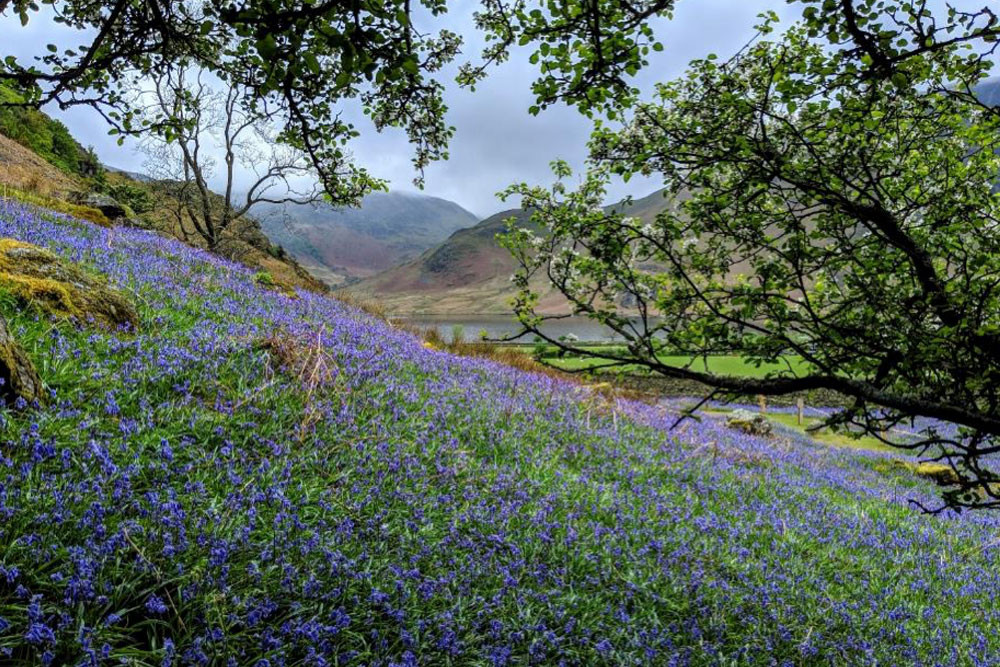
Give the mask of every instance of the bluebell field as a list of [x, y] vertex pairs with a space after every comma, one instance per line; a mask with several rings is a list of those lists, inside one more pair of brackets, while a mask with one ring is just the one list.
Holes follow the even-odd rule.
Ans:
[[[38, 244], [103, 276], [133, 298], [143, 318], [138, 332], [106, 332], [48, 320], [0, 293], [0, 310], [51, 388], [51, 401], [38, 409], [0, 410], [0, 664], [86, 665], [993, 665], [1000, 664], [1000, 535], [996, 513], [924, 516], [907, 501], [935, 504], [935, 489], [879, 453], [824, 448], [790, 434], [766, 441], [739, 434], [711, 417], [672, 430], [672, 407], [603, 399], [583, 386], [424, 348], [418, 340], [333, 299], [304, 292], [296, 300], [257, 285], [249, 270], [145, 231], [104, 228], [0, 200], [0, 235]], [[296, 350], [310, 365], [298, 367], [275, 349]]]

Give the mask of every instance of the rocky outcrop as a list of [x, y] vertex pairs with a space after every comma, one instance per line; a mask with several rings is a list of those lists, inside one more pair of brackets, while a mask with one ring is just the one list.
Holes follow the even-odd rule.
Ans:
[[108, 220], [113, 221], [134, 217], [134, 214], [126, 207], [110, 196], [100, 193], [92, 192], [78, 196], [76, 203], [79, 205], [99, 210]]
[[26, 402], [41, 401], [43, 397], [42, 383], [32, 362], [23, 349], [13, 337], [6, 324], [4, 319], [0, 316], [0, 403], [8, 405], [16, 405], [19, 398]]
[[773, 426], [771, 422], [762, 416], [743, 409], [739, 409], [732, 412], [727, 419], [727, 426], [740, 430], [751, 435], [760, 436], [770, 436], [773, 431]]
[[122, 294], [70, 263], [64, 261], [45, 249], [13, 239], [0, 239], [0, 288], [12, 294], [25, 305], [54, 316], [73, 320], [83, 325], [91, 324], [110, 329], [124, 327], [132, 329], [138, 327], [138, 314], [134, 307]]

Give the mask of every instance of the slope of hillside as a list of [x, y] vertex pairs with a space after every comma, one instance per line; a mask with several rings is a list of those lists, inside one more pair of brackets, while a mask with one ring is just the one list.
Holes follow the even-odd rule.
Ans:
[[[403, 314], [509, 314], [509, 302], [514, 293], [509, 279], [516, 269], [516, 263], [510, 253], [499, 245], [495, 236], [505, 233], [507, 221], [513, 217], [519, 227], [530, 224], [530, 213], [516, 208], [488, 217], [474, 227], [457, 231], [444, 242], [415, 259], [346, 288], [352, 294], [376, 300], [392, 313]], [[644, 220], [650, 220], [668, 205], [661, 190], [631, 203], [627, 209], [628, 213]], [[543, 295], [540, 305], [541, 312], [560, 313], [567, 310], [564, 300], [540, 282], [538, 286]]]
[[[91, 176], [99, 166], [96, 156], [77, 142], [72, 136], [64, 124], [51, 118], [43, 112], [27, 107], [0, 107], [0, 133], [24, 147], [65, 174], [79, 176]], [[0, 102], [20, 103], [24, 101], [22, 97], [0, 82]]]
[[[153, 181], [147, 177], [101, 166], [94, 154], [75, 141], [63, 124], [39, 110], [15, 108], [0, 108], [0, 194], [51, 207], [107, 224], [120, 223], [148, 228], [196, 244], [203, 244], [197, 234], [183, 232], [177, 221], [179, 205], [170, 183]], [[247, 218], [232, 227], [219, 251], [268, 275], [279, 283], [319, 290], [326, 288], [268, 238], [255, 220]], [[95, 196], [105, 201], [110, 197], [114, 208], [125, 211], [127, 219], [115, 220], [89, 205], [82, 205]], [[16, 99], [11, 92], [0, 85], [0, 99]]]
[[325, 204], [306, 206], [268, 206], [260, 217], [266, 234], [330, 285], [372, 275], [413, 257], [444, 240], [454, 231], [474, 225], [477, 221], [476, 216], [454, 203], [443, 199], [416, 194], [398, 193], [375, 193], [365, 198], [362, 207], [355, 209], [335, 208]]
[[729, 431], [711, 417], [667, 433], [675, 415], [669, 407], [603, 399], [584, 387], [426, 349], [416, 339], [324, 296], [303, 292], [297, 300], [257, 287], [250, 270], [146, 231], [103, 228], [0, 200], [0, 236], [43, 245], [132, 295], [141, 316], [137, 333], [93, 331], [39, 317], [0, 291], [0, 311], [37, 365], [52, 397], [45, 407], [0, 412], [0, 653], [5, 664], [549, 664], [799, 664], [986, 665], [1000, 662], [1000, 572], [996, 547], [998, 514], [927, 517], [906, 504], [911, 497], [933, 504], [934, 490], [885, 455], [821, 448], [794, 435], [766, 441]]
[[71, 190], [78, 185], [74, 178], [56, 167], [26, 147], [0, 133], [0, 181], [3, 185], [21, 190], [28, 190], [48, 193]]

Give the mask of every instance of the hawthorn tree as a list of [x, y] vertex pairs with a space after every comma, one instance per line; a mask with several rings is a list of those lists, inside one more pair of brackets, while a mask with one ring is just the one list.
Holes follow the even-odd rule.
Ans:
[[[1000, 507], [1000, 479], [991, 463], [1000, 452], [1000, 195], [996, 186], [1000, 167], [1000, 112], [979, 102], [975, 92], [990, 70], [996, 19], [987, 11], [975, 15], [952, 12], [937, 22], [922, 3], [844, 2], [807, 3], [805, 20], [774, 39], [775, 16], [765, 17], [760, 36], [725, 63], [713, 57], [693, 61], [685, 78], [657, 86], [655, 100], [634, 105], [623, 128], [598, 127], [591, 139], [591, 167], [579, 187], [568, 188], [569, 167], [555, 162], [558, 181], [552, 188], [512, 186], [543, 232], [514, 228], [505, 240], [518, 260], [516, 313], [524, 328], [562, 349], [603, 359], [608, 366], [639, 365], [667, 377], [694, 380], [710, 387], [707, 399], [752, 394], [779, 395], [820, 388], [840, 392], [851, 402], [827, 423], [868, 434], [952, 466], [942, 508]], [[543, 275], [567, 298], [573, 310], [608, 326], [624, 340], [621, 350], [595, 351], [550, 338], [536, 309], [538, 276]], [[637, 174], [661, 177], [669, 206], [651, 224], [602, 208], [609, 177]], [[694, 359], [733, 354], [756, 364], [802, 361], [759, 378], [710, 373], [695, 367]], [[689, 356], [691, 364], [667, 363], [666, 356]]]

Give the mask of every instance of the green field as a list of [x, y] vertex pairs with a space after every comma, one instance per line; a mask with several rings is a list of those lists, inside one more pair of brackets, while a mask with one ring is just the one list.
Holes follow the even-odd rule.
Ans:
[[[819, 424], [821, 420], [814, 417], [805, 417], [802, 424], [798, 423], [797, 416], [793, 414], [777, 413], [768, 413], [764, 416], [770, 421], [781, 426], [792, 429], [818, 443], [834, 447], [866, 450], [880, 452], [895, 452], [899, 451], [872, 437], [867, 436], [858, 438], [843, 432], [835, 432], [828, 428], [809, 431], [808, 429]], [[729, 410], [710, 410], [709, 412], [724, 414]]]
[[[667, 365], [677, 367], [689, 367], [693, 370], [725, 375], [738, 375], [752, 377], [763, 377], [769, 373], [786, 372], [797, 374], [803, 370], [804, 365], [800, 358], [789, 358], [786, 363], [776, 363], [756, 365], [741, 358], [733, 356], [721, 356], [693, 359], [686, 356], [665, 356], [660, 359]], [[597, 372], [616, 372], [632, 374], [647, 372], [643, 367], [636, 365], [612, 366], [602, 371], [602, 367], [607, 367], [610, 362], [604, 359], [589, 357], [568, 357], [560, 358], [551, 356], [540, 359], [543, 363], [568, 371], [593, 370]]]

